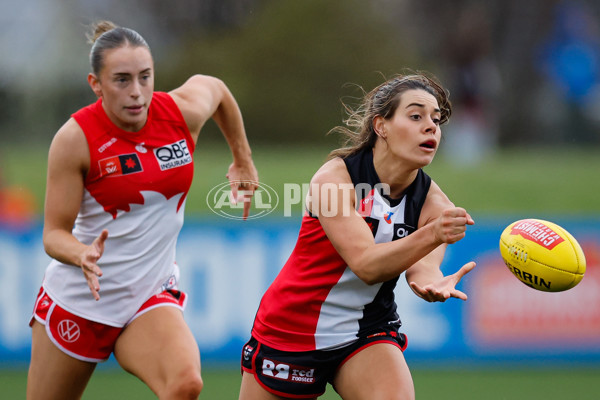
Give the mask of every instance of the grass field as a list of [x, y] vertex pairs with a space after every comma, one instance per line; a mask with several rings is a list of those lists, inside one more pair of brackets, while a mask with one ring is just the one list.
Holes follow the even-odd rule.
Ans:
[[[418, 400], [440, 399], [451, 400], [597, 400], [600, 396], [600, 369], [511, 369], [412, 369], [413, 377]], [[156, 398], [150, 390], [136, 378], [118, 369], [100, 366], [93, 376], [83, 397], [84, 400], [101, 400], [112, 399], [143, 400]], [[203, 373], [205, 386], [200, 398], [210, 400], [237, 400], [240, 380], [239, 372], [234, 369], [223, 369], [205, 368]], [[22, 370], [0, 370], [0, 398], [15, 400], [24, 398], [26, 382], [26, 373]], [[325, 395], [319, 399], [325, 400], [340, 399], [330, 385]]]

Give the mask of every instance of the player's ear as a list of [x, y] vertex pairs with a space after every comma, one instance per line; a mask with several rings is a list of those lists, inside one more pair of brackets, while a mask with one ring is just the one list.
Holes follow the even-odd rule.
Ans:
[[372, 123], [375, 133], [383, 139], [387, 139], [387, 134], [385, 130], [385, 118], [380, 115], [376, 115], [373, 119]]
[[101, 85], [100, 81], [96, 75], [92, 73], [89, 73], [87, 79], [89, 84], [91, 88], [98, 98], [102, 97], [102, 92]]

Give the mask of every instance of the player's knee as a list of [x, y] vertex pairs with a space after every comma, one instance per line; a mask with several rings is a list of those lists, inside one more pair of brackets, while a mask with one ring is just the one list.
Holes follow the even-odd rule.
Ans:
[[180, 397], [183, 399], [197, 399], [201, 392], [203, 388], [203, 381], [200, 374], [190, 374], [190, 376], [186, 376], [179, 384], [179, 392], [182, 396]]
[[203, 388], [203, 381], [199, 372], [194, 371], [190, 371], [181, 374], [171, 382], [167, 390], [168, 394], [165, 398], [180, 399], [197, 399]]

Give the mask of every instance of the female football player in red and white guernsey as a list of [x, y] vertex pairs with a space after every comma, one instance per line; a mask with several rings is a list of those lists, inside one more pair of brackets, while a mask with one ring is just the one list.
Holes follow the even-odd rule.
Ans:
[[433, 161], [441, 138], [441, 126], [452, 114], [446, 91], [434, 79], [420, 73], [391, 78], [365, 95], [363, 103], [350, 117], [345, 128], [338, 128], [350, 138], [350, 145], [332, 152], [328, 160], [313, 176], [297, 243], [289, 259], [263, 297], [254, 322], [251, 340], [243, 347], [241, 399], [316, 398], [323, 393], [329, 381], [343, 399], [414, 399], [414, 385], [403, 355], [407, 337], [398, 332], [400, 321], [396, 308], [393, 291], [399, 276], [404, 272], [412, 290], [426, 301], [444, 301], [451, 297], [466, 300], [467, 296], [455, 287], [462, 277], [476, 266], [472, 261], [453, 274], [444, 277], [439, 268], [447, 245], [465, 237], [466, 227], [475, 223], [464, 209], [456, 207], [422, 169]]
[[56, 133], [49, 150], [43, 241], [46, 251], [53, 259], [46, 271], [32, 320], [32, 351], [27, 388], [27, 399], [79, 399], [97, 363], [106, 360], [112, 352], [122, 367], [145, 382], [159, 399], [196, 399], [202, 388], [199, 351], [195, 340], [183, 317], [186, 294], [177, 290], [179, 270], [175, 262], [175, 245], [183, 222], [185, 201], [193, 176], [193, 152], [202, 127], [210, 117], [218, 124], [231, 150], [233, 159], [227, 174], [236, 195], [239, 181], [243, 187], [246, 203], [245, 216], [249, 211], [249, 199], [258, 179], [238, 105], [224, 83], [214, 77], [195, 75], [170, 93], [154, 92], [154, 64], [148, 44], [135, 31], [103, 21], [95, 25], [90, 58], [92, 70], [87, 79], [98, 101], [76, 112]]

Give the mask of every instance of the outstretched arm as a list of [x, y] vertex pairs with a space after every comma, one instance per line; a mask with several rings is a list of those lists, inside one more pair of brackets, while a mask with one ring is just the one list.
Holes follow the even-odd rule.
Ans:
[[[443, 260], [447, 244], [456, 242], [464, 237], [467, 225], [473, 225], [474, 221], [468, 213], [462, 208], [446, 208], [452, 204], [437, 185], [433, 181], [429, 195], [423, 209], [420, 220], [419, 225], [425, 225], [436, 224], [442, 227], [441, 232], [445, 232], [451, 240], [446, 241], [414, 264], [406, 271], [406, 279], [415, 294], [427, 301], [432, 302], [438, 301], [443, 302], [452, 297], [467, 300], [467, 295], [455, 288], [463, 276], [472, 270], [475, 266], [474, 262], [467, 263], [455, 273], [447, 276], [443, 275], [440, 266]], [[449, 217], [464, 219], [464, 223], [457, 226], [451, 223]]]
[[182, 112], [194, 141], [197, 142], [201, 129], [208, 119], [213, 119], [221, 130], [228, 144], [232, 154], [233, 160], [226, 175], [230, 182], [233, 198], [238, 199], [238, 189], [244, 189], [241, 198], [244, 203], [244, 217], [248, 217], [251, 198], [258, 183], [258, 174], [253, 162], [250, 146], [246, 135], [241, 112], [234, 97], [223, 81], [214, 77], [202, 75], [194, 75], [180, 87], [170, 92], [171, 95]]

